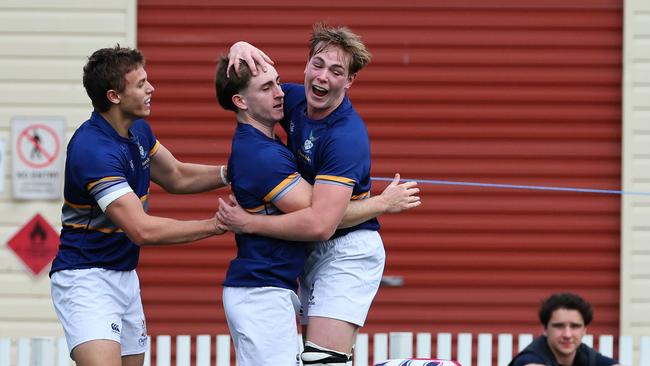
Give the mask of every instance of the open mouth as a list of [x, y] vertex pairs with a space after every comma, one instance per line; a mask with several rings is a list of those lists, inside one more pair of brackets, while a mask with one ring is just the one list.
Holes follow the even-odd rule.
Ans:
[[150, 107], [151, 105], [151, 98], [149, 98], [144, 101], [144, 102], [146, 106]]
[[312, 85], [312, 91], [316, 96], [321, 97], [322, 97], [328, 94], [328, 90], [319, 86], [315, 85]]
[[283, 102], [281, 102], [279, 103], [274, 105], [273, 107], [274, 109], [278, 109], [282, 110], [283, 108]]

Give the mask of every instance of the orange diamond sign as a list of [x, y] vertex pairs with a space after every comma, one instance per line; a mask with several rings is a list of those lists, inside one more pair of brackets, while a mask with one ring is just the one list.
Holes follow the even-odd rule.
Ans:
[[33, 218], [16, 233], [8, 242], [8, 247], [16, 253], [16, 254], [31, 271], [34, 275], [38, 275], [55, 257], [59, 242], [59, 236], [44, 218], [40, 214], [36, 214]]

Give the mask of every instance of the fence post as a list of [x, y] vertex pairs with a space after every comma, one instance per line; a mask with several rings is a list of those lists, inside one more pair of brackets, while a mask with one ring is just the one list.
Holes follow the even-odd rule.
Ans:
[[211, 346], [211, 339], [210, 335], [197, 335], [196, 340], [196, 366], [210, 366]]
[[11, 343], [11, 339], [7, 338], [0, 338], [0, 366], [10, 366], [10, 361]]
[[451, 333], [437, 333], [436, 350], [436, 358], [440, 359], [451, 360], [452, 354], [452, 338]]
[[171, 366], [171, 336], [167, 335], [160, 335], [156, 337], [156, 366]]
[[413, 357], [413, 333], [407, 332], [389, 332], [389, 359], [409, 358]]
[[472, 333], [458, 333], [458, 346], [457, 359], [460, 364], [464, 366], [472, 366]]
[[56, 339], [57, 359], [56, 366], [70, 366], [71, 360], [68, 349], [67, 344], [65, 337], [60, 337]]
[[478, 335], [478, 347], [477, 362], [477, 366], [492, 366], [492, 334], [483, 333]]
[[189, 335], [176, 335], [176, 366], [190, 366], [191, 350], [191, 339]]
[[640, 362], [640, 366], [650, 366], [650, 336], [641, 336], [640, 341], [640, 356], [639, 358]]
[[217, 355], [216, 366], [230, 366], [230, 335], [217, 335], [216, 340], [216, 345]]
[[16, 366], [29, 366], [30, 360], [30, 354], [29, 356], [30, 348], [30, 338], [18, 338], [17, 349], [17, 362]]
[[54, 353], [54, 343], [52, 338], [41, 337], [31, 338], [31, 366], [53, 366], [54, 357], [52, 357]]
[[602, 335], [600, 336], [599, 337], [599, 345], [598, 349], [600, 353], [608, 357], [613, 358], [613, 336], [609, 335]]
[[621, 336], [619, 339], [619, 361], [621, 365], [628, 366], [633, 366], [633, 338], [630, 336]]
[[512, 359], [513, 355], [513, 338], [512, 334], [498, 334], [498, 351], [497, 366], [507, 366]]
[[520, 352], [529, 345], [533, 341], [533, 337], [532, 334], [520, 334], [518, 337], [518, 352]]
[[417, 333], [416, 340], [416, 358], [431, 358], [431, 333]]
[[384, 361], [388, 359], [388, 338], [386, 333], [376, 333], [374, 336], [373, 363], [375, 364]]
[[593, 348], [593, 335], [589, 334], [586, 334], [582, 339], [582, 343], [592, 348]]
[[354, 355], [353, 366], [368, 366], [368, 343], [369, 339], [368, 338], [368, 334], [363, 333], [357, 335], [354, 351]]

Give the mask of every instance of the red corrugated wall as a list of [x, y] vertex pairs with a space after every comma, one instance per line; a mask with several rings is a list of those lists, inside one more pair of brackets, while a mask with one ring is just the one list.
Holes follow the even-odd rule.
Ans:
[[[221, 110], [214, 100], [213, 77], [215, 60], [233, 42], [244, 38], [262, 48], [273, 58], [284, 81], [302, 81], [311, 23], [321, 20], [348, 25], [364, 38], [373, 55], [373, 62], [360, 73], [351, 90], [352, 101], [365, 120], [371, 136], [374, 177], [390, 177], [395, 171], [408, 178], [620, 190], [622, 0], [548, 0], [366, 1], [327, 2], [278, 0], [240, 2], [140, 0], [138, 6], [138, 45], [146, 54], [148, 75], [155, 88], [151, 122], [159, 140], [182, 160], [218, 164], [227, 161], [235, 115]], [[596, 314], [591, 334], [618, 334], [620, 196], [610, 195], [421, 184], [422, 206], [412, 212], [380, 218], [388, 257], [385, 275], [403, 276], [404, 287], [381, 288], [363, 332], [391, 331], [462, 332], [539, 332], [536, 315], [539, 300], [554, 291], [575, 290], [594, 303]], [[221, 281], [235, 250], [232, 234], [185, 246], [144, 249], [139, 270], [150, 334], [214, 334], [228, 332], [221, 304]], [[216, 208], [216, 198], [226, 192], [184, 196], [168, 195], [154, 185], [151, 198], [151, 213], [183, 219], [210, 217]], [[386, 183], [375, 183], [373, 193], [379, 193]]]

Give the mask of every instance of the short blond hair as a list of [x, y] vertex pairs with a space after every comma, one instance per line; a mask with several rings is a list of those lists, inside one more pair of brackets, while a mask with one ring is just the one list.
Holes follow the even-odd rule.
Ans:
[[311, 38], [311, 46], [309, 55], [309, 59], [330, 46], [336, 46], [340, 48], [350, 56], [350, 63], [348, 68], [349, 74], [355, 74], [368, 64], [371, 59], [371, 55], [362, 41], [360, 36], [354, 33], [348, 28], [344, 26], [329, 26], [324, 22], [318, 22], [313, 25], [313, 30]]

